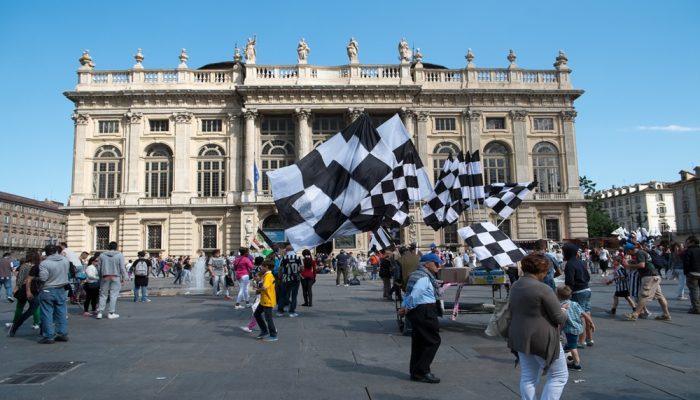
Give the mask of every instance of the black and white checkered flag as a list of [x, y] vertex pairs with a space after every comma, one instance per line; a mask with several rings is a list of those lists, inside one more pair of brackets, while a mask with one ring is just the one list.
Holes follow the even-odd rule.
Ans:
[[394, 243], [389, 234], [382, 226], [376, 229], [371, 232], [371, 237], [369, 245], [369, 252], [376, 252], [389, 247], [394, 244]]
[[454, 222], [458, 219], [459, 215], [451, 208], [452, 202], [453, 189], [458, 176], [459, 162], [450, 155], [448, 159], [444, 162], [442, 170], [435, 184], [434, 192], [427, 202], [422, 208], [424, 222], [435, 230], [437, 230], [444, 226], [448, 225], [447, 221], [450, 220]]
[[460, 180], [463, 196], [462, 196], [465, 208], [479, 208], [485, 199], [485, 195], [483, 181], [483, 176], [479, 152], [478, 150], [472, 153], [466, 152], [465, 157], [466, 172], [460, 175]]
[[526, 252], [517, 246], [509, 237], [493, 224], [489, 222], [482, 222], [457, 230], [460, 236], [473, 250], [477, 259], [481, 262], [481, 265], [488, 269], [492, 269], [498, 267], [505, 267], [514, 264], [525, 257]]
[[408, 202], [427, 198], [432, 192], [429, 179], [416, 150], [397, 114], [377, 129], [373, 127], [369, 117], [363, 114], [354, 122], [293, 165], [268, 172], [273, 197], [288, 239], [294, 247], [312, 247], [328, 241], [337, 236], [343, 236], [376, 229], [386, 217], [403, 224], [408, 219]]
[[486, 191], [489, 195], [483, 203], [491, 208], [500, 216], [504, 219], [507, 219], [526, 197], [536, 185], [535, 181], [526, 183], [496, 183], [486, 186]]

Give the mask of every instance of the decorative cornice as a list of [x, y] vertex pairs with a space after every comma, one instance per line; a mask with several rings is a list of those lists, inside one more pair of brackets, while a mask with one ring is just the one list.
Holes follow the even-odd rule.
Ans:
[[561, 112], [562, 119], [565, 121], [570, 122], [575, 122], [575, 119], [578, 113], [574, 110], [566, 110]]
[[400, 115], [402, 119], [407, 119], [410, 121], [414, 120], [417, 116], [416, 111], [413, 109], [402, 107], [400, 110]]
[[176, 112], [172, 114], [174, 118], [176, 123], [189, 123], [191, 122], [193, 118], [193, 114], [188, 112]]
[[526, 120], [529, 113], [525, 110], [513, 110], [509, 112], [511, 117], [514, 121], [524, 121]]
[[477, 121], [481, 120], [482, 114], [480, 111], [474, 110], [467, 110], [463, 112], [464, 117], [469, 121]]
[[260, 115], [257, 109], [243, 109], [243, 117], [247, 120], [256, 120], [259, 116]]
[[429, 120], [430, 113], [426, 111], [421, 111], [417, 113], [417, 120], [420, 122], [425, 122]]
[[86, 113], [82, 113], [74, 112], [71, 116], [71, 117], [76, 125], [84, 125], [88, 123], [89, 121], [90, 115]]

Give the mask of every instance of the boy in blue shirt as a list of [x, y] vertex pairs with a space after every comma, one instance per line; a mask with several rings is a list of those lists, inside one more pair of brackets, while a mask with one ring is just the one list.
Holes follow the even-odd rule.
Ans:
[[577, 302], [571, 301], [572, 290], [569, 286], [557, 287], [557, 295], [562, 306], [568, 305], [567, 314], [567, 319], [563, 330], [566, 336], [567, 341], [564, 347], [564, 351], [570, 351], [574, 361], [568, 365], [569, 369], [576, 370], [581, 370], [580, 358], [577, 348], [579, 335], [584, 331], [583, 321], [590, 325], [593, 330], [595, 329], [592, 319], [587, 313], [583, 312], [582, 308]]

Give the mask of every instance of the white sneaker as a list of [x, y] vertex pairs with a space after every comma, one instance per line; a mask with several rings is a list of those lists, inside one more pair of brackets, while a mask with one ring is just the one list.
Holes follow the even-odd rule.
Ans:
[[253, 331], [246, 326], [241, 326], [240, 329], [245, 332], [250, 333]]
[[348, 284], [344, 284], [345, 287], [348, 287], [350, 285]]
[[298, 314], [294, 312], [295, 313], [290, 313], [289, 316], [290, 317], [292, 318], [297, 317], [300, 315]]
[[32, 329], [35, 330], [39, 330], [40, 328], [40, 326], [38, 325], [32, 325]]
[[233, 308], [236, 309], [240, 309], [244, 308], [244, 307], [240, 305], [237, 305]]
[[96, 316], [96, 319], [101, 319], [103, 318], [103, 314], [102, 313], [98, 313]]
[[13, 323], [11, 322], [7, 322], [9, 323], [5, 323], [5, 327], [8, 328], [12, 327]]
[[119, 315], [115, 313], [109, 313], [108, 315], [108, 319], [115, 319], [119, 318]]

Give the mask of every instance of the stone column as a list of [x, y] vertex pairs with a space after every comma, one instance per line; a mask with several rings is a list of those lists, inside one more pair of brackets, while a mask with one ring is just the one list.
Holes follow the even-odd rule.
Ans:
[[510, 114], [513, 126], [513, 139], [514, 147], [513, 151], [514, 159], [514, 177], [516, 182], [526, 182], [532, 179], [530, 173], [529, 158], [530, 150], [527, 143], [528, 129], [527, 123], [528, 117], [528, 112], [524, 110], [512, 110]]
[[123, 151], [126, 162], [123, 165], [123, 192], [125, 193], [123, 200], [125, 205], [137, 205], [140, 195], [139, 178], [141, 175], [139, 171], [140, 149], [140, 138], [143, 128], [143, 117], [141, 113], [136, 113], [128, 112], [124, 115], [127, 122], [127, 127], [125, 147]]
[[294, 113], [297, 120], [297, 126], [295, 142], [296, 154], [296, 160], [300, 160], [311, 151], [311, 128], [309, 124], [310, 122], [311, 111], [308, 109], [303, 109], [297, 108]]
[[427, 111], [419, 111], [417, 114], [417, 118], [416, 145], [420, 158], [427, 167], [427, 168], [432, 179], [432, 164], [429, 164], [429, 160], [428, 156], [430, 152], [428, 148], [428, 137], [430, 118], [429, 119], [430, 113]]
[[403, 107], [400, 113], [403, 123], [409, 133], [410, 137], [414, 142], [414, 145], [416, 140], [415, 133], [415, 126], [416, 114], [415, 110]]
[[577, 114], [576, 110], [566, 110], [561, 112], [561, 116], [563, 129], [564, 149], [562, 156], [565, 158], [561, 161], [565, 166], [567, 192], [569, 197], [575, 197], [582, 198], [579, 188], [579, 178], [576, 150], [576, 146], [575, 129], [574, 125]]
[[[241, 184], [240, 173], [242, 168], [241, 161], [243, 159], [241, 149], [241, 115], [237, 114], [229, 113], [228, 127], [229, 143], [227, 151], [227, 164], [226, 168], [227, 174], [226, 180], [227, 188], [227, 192], [231, 195], [236, 192], [241, 192]], [[229, 198], [229, 202], [233, 201], [233, 198]]]
[[463, 114], [465, 119], [466, 127], [466, 140], [467, 150], [472, 152], [481, 148], [480, 138], [481, 132], [481, 125], [482, 114], [480, 111], [470, 110], [466, 110]]
[[173, 114], [175, 121], [175, 144], [173, 166], [172, 175], [173, 173], [173, 186], [171, 202], [175, 205], [182, 204], [189, 204], [193, 194], [191, 186], [190, 149], [190, 141], [192, 134], [192, 128], [193, 114], [188, 112], [177, 112]]
[[245, 122], [245, 132], [243, 142], [244, 163], [243, 164], [243, 173], [242, 202], [251, 202], [255, 200], [254, 187], [254, 170], [255, 150], [258, 139], [258, 134], [256, 125], [256, 121], [259, 117], [259, 112], [255, 109], [245, 109], [243, 115]]
[[[86, 160], [86, 152], [87, 140], [86, 142], [87, 129], [90, 118], [89, 114], [74, 112], [71, 117], [74, 122], [74, 148], [72, 182], [72, 186], [71, 195], [69, 201], [69, 206], [82, 206], [82, 200], [89, 196], [87, 189], [91, 187], [86, 181], [93, 178], [84, 176], [86, 171], [92, 171]], [[95, 154], [90, 154], [91, 159]]]

